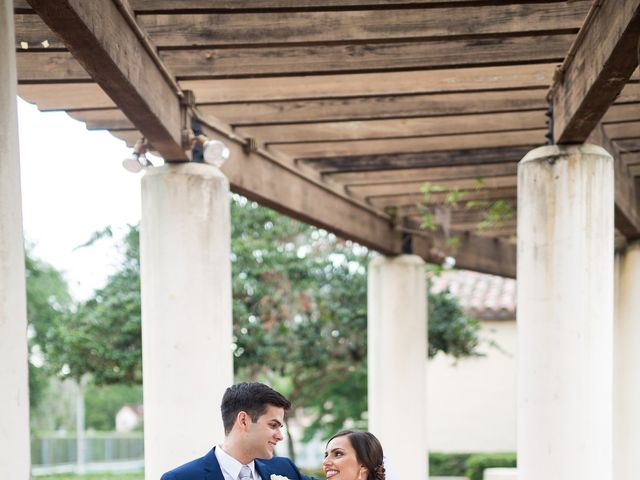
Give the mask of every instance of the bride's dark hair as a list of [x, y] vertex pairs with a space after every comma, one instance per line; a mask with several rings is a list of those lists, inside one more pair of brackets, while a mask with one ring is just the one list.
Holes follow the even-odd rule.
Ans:
[[378, 439], [370, 432], [353, 430], [345, 430], [337, 433], [330, 438], [327, 443], [336, 437], [346, 436], [350, 442], [355, 451], [357, 461], [367, 469], [368, 473], [366, 480], [386, 480], [385, 470], [383, 460], [384, 456], [382, 447]]

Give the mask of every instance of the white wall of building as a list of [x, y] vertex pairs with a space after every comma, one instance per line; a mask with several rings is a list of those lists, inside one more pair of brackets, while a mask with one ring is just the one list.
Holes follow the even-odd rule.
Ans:
[[428, 404], [428, 442], [430, 452], [516, 452], [516, 321], [501, 320], [497, 321], [482, 321], [481, 338], [497, 343], [499, 349], [485, 343], [480, 350], [487, 356], [456, 360], [451, 357], [440, 354], [428, 361], [428, 386], [427, 390]]

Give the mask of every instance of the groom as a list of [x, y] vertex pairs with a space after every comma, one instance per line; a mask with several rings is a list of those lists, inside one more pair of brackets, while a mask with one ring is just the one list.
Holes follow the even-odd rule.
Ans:
[[222, 400], [221, 409], [225, 435], [224, 441], [202, 457], [187, 463], [164, 474], [160, 480], [271, 480], [273, 475], [285, 477], [290, 480], [312, 480], [311, 477], [303, 476], [288, 458], [274, 456], [274, 446], [283, 439], [281, 429], [284, 425], [284, 414], [291, 406], [290, 402], [278, 392], [261, 383], [240, 383], [227, 388]]

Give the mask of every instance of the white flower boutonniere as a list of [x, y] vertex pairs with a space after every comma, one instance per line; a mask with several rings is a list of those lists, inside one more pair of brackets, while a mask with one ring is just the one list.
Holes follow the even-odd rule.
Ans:
[[272, 474], [271, 473], [270, 480], [289, 480], [288, 477], [280, 475]]

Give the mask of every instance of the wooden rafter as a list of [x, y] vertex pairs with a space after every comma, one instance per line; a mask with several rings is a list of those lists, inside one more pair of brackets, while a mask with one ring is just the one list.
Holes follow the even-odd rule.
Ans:
[[[70, 0], [29, 0], [30, 4], [47, 25], [62, 39], [70, 53], [61, 52], [54, 58], [60, 58], [64, 55], [73, 56], [100, 85], [132, 122], [137, 125], [154, 148], [167, 160], [188, 160], [183, 143], [184, 118], [181, 113], [178, 93], [159, 67], [156, 61], [140, 40], [123, 13], [111, 2], [85, 2]], [[25, 63], [18, 60], [18, 68], [26, 69]]]
[[557, 144], [581, 143], [586, 140], [624, 87], [638, 65], [638, 42], [640, 38], [640, 0], [605, 0], [597, 3], [590, 22], [586, 24], [583, 32], [578, 36], [571, 55], [563, 66], [558, 79], [552, 88], [554, 119], [554, 139]]

